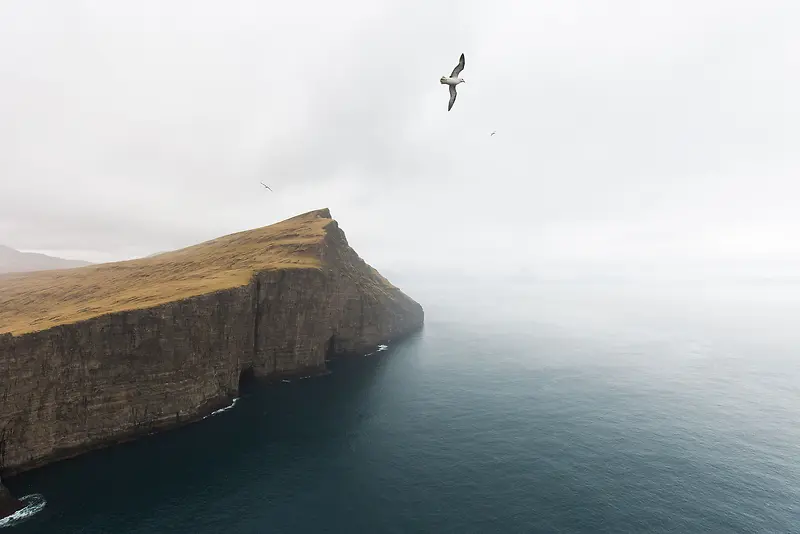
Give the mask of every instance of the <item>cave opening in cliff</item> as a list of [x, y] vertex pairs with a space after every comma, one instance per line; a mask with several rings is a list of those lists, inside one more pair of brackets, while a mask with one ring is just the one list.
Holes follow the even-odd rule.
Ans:
[[325, 359], [328, 360], [332, 359], [336, 356], [335, 349], [335, 335], [331, 335], [331, 336], [327, 344]]
[[240, 397], [244, 392], [245, 392], [253, 388], [256, 382], [256, 378], [255, 373], [253, 367], [247, 367], [240, 372], [238, 387]]

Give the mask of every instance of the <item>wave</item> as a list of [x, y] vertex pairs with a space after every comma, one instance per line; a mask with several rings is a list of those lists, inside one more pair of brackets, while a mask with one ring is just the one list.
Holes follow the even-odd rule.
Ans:
[[372, 352], [368, 353], [364, 355], [365, 357], [373, 355], [377, 353], [378, 352], [384, 351], [388, 349], [388, 345], [386, 345], [380, 344], [382, 345], [378, 345], [376, 350]]
[[42, 494], [31, 494], [20, 498], [18, 500], [26, 505], [23, 508], [12, 514], [1, 519], [0, 520], [0, 528], [10, 527], [15, 525], [30, 518], [46, 507], [46, 500]]
[[232, 400], [232, 403], [228, 406], [218, 409], [203, 417], [203, 419], [222, 413], [229, 410], [233, 408], [239, 400], [238, 396]]

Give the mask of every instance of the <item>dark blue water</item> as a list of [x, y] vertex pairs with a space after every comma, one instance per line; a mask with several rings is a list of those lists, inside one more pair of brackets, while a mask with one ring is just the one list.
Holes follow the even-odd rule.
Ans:
[[60, 463], [8, 481], [15, 493], [41, 492], [49, 501], [44, 511], [10, 531], [75, 533], [482, 532], [681, 532], [800, 532], [800, 286], [608, 285], [531, 284], [498, 290], [490, 284], [430, 285], [409, 281], [403, 286], [426, 307], [427, 325], [419, 335], [372, 356], [336, 364], [331, 375], [249, 392], [232, 410], [189, 427]]

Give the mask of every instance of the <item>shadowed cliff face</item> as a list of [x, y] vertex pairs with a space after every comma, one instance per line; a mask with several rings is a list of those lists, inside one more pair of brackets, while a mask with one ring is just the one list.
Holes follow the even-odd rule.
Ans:
[[24, 505], [20, 501], [13, 497], [7, 489], [3, 485], [0, 479], [0, 518], [4, 518], [23, 508]]
[[[361, 353], [420, 328], [425, 318], [421, 307], [373, 270], [351, 249], [337, 223], [331, 219], [315, 249], [320, 266], [258, 271], [247, 284], [144, 309], [127, 310], [23, 335], [0, 334], [0, 466], [4, 473], [13, 473], [117, 441], [195, 420], [229, 403], [238, 391], [240, 376], [270, 377], [324, 369], [326, 357]], [[299, 218], [311, 216], [331, 218], [326, 209]]]

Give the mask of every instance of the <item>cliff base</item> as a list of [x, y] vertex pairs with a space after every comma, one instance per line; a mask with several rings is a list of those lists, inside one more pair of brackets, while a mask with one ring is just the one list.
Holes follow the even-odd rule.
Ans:
[[20, 501], [12, 496], [10, 492], [0, 483], [0, 519], [7, 517], [23, 508], [24, 504]]

